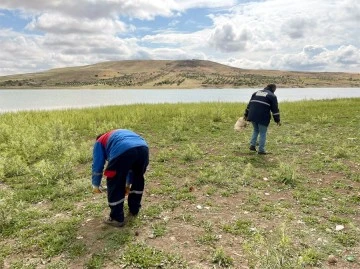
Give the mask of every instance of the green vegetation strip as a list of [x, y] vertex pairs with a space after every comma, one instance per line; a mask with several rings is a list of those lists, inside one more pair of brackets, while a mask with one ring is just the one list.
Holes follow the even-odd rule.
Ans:
[[[89, 109], [8, 113], [0, 114], [0, 268], [174, 268], [240, 268], [244, 266], [251, 268], [326, 268], [331, 264], [336, 264], [342, 268], [360, 268], [360, 159], [359, 154], [360, 132], [359, 98], [281, 103], [282, 127], [270, 124], [266, 149], [272, 154], [260, 156], [248, 150], [248, 142], [252, 131], [250, 127], [241, 132], [234, 132], [233, 126], [238, 117], [242, 116], [246, 103], [172, 104], [116, 106]], [[119, 229], [105, 226], [101, 221], [108, 213], [105, 194], [93, 195], [90, 186], [92, 148], [96, 134], [115, 128], [126, 128], [134, 130], [146, 138], [150, 146], [150, 163], [146, 178], [146, 190], [140, 216], [127, 222], [126, 227]]]

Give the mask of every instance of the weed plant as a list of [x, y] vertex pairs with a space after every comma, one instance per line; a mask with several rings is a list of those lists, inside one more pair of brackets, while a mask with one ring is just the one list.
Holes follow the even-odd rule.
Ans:
[[[335, 255], [338, 268], [360, 268], [360, 159], [359, 155], [360, 131], [360, 99], [345, 99], [280, 103], [280, 108], [283, 126], [279, 127], [272, 123], [269, 128], [267, 144], [268, 155], [262, 156], [248, 150], [251, 126], [240, 133], [233, 130], [234, 122], [243, 114], [246, 103], [163, 104], [149, 105], [111, 106], [101, 108], [5, 113], [0, 115], [0, 268], [262, 268], [329, 268], [328, 255]], [[146, 139], [150, 147], [150, 163], [146, 176], [146, 185], [142, 208], [139, 216], [128, 221], [123, 228], [106, 227], [101, 221], [109, 212], [105, 193], [96, 195], [91, 192], [91, 172], [92, 148], [96, 135], [115, 128], [127, 128], [136, 131]]]

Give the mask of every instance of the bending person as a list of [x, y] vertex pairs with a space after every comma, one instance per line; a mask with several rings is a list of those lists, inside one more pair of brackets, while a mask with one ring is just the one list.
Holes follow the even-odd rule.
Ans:
[[106, 224], [117, 227], [122, 227], [124, 224], [124, 210], [123, 210], [125, 198], [127, 176], [131, 170], [131, 188], [128, 197], [128, 203], [130, 214], [135, 216], [139, 213], [145, 182], [144, 176], [149, 162], [149, 150], [146, 141], [139, 135], [132, 131], [124, 129], [116, 129], [100, 135], [96, 139], [93, 150], [92, 181], [94, 192], [100, 192], [101, 181], [105, 164], [108, 161], [104, 174], [106, 176], [108, 204], [110, 208], [110, 214], [109, 218], [105, 220]]

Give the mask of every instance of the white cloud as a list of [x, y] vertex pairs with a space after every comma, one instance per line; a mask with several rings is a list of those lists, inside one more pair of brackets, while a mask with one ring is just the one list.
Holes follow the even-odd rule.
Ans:
[[102, 18], [94, 20], [87, 19], [82, 18], [82, 19], [64, 16], [60, 14], [52, 13], [53, 14], [45, 13], [38, 17], [28, 24], [26, 28], [30, 30], [40, 31], [48, 33], [66, 34], [73, 33], [85, 33], [83, 34], [100, 33], [115, 34], [119, 32], [124, 32], [126, 28], [125, 24], [117, 20], [106, 19]]
[[209, 39], [210, 45], [225, 52], [233, 52], [245, 49], [248, 39], [248, 34], [246, 29], [238, 30], [233, 23], [227, 23], [220, 26], [217, 26], [211, 35]]
[[176, 0], [177, 5], [183, 9], [183, 10], [193, 8], [227, 8], [232, 7], [237, 4], [237, 0], [220, 0], [222, 1], [216, 0], [196, 0], [198, 1], [190, 0]]
[[352, 68], [359, 70], [360, 56], [360, 49], [350, 45], [346, 46], [342, 46], [335, 50], [330, 50], [320, 46], [308, 46], [304, 48], [302, 52], [295, 54], [290, 54], [274, 55], [270, 61], [270, 65], [275, 67], [277, 69], [288, 69], [293, 70], [295, 69], [304, 71], [309, 70], [337, 71], [346, 69], [349, 72], [353, 72]]
[[291, 18], [286, 21], [283, 23], [281, 28], [284, 32], [287, 35], [291, 38], [296, 39], [305, 37], [308, 31], [311, 31], [312, 27], [316, 27], [316, 21], [315, 23], [312, 19], [301, 17], [294, 17], [296, 18]]
[[360, 61], [360, 49], [355, 47], [351, 45], [347, 46], [342, 46], [334, 53], [335, 57], [335, 61], [340, 64], [347, 66], [348, 65], [353, 66], [355, 67], [359, 65]]
[[141, 40], [143, 42], [147, 42], [155, 44], [163, 44], [178, 45], [182, 47], [190, 47], [196, 45], [194, 46], [204, 45], [204, 41], [205, 35], [201, 32], [197, 32], [189, 34], [178, 33], [174, 32], [163, 32], [158, 34], [152, 35], [148, 35], [144, 36]]
[[[226, 0], [222, 1], [214, 0], [136, 0], [60, 0], [1, 0], [0, 5], [0, 15], [2, 19], [12, 14], [28, 21], [25, 30], [12, 27], [0, 28], [0, 75], [43, 70], [54, 67], [88, 64], [109, 60], [144, 59], [181, 59], [192, 58], [207, 59], [243, 68], [319, 71], [339, 71], [360, 72], [360, 41], [359, 36], [360, 0], [304, 0], [295, 2], [288, 0], [246, 1]], [[203, 25], [196, 16], [186, 21], [181, 19], [190, 8], [205, 8], [208, 12], [207, 23]], [[157, 17], [161, 17], [167, 23], [159, 27]], [[186, 26], [186, 31], [180, 30], [182, 26]]]

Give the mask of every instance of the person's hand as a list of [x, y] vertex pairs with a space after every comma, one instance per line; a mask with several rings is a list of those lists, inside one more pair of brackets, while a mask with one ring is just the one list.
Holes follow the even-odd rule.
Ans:
[[102, 193], [101, 188], [100, 187], [102, 186], [94, 186], [93, 184], [92, 188], [92, 192], [95, 194]]
[[107, 187], [105, 186], [104, 188], [102, 185], [98, 186], [92, 185], [92, 192], [94, 193], [98, 193], [107, 192]]
[[280, 126], [281, 126], [281, 122], [277, 122], [277, 125]]

